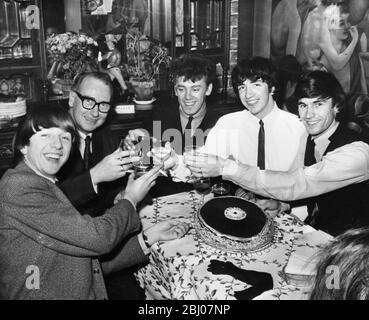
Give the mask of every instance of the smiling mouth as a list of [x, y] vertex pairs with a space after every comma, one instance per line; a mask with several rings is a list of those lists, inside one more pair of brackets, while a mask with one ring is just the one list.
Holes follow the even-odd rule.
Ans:
[[44, 155], [46, 159], [53, 161], [57, 161], [61, 159], [62, 155], [63, 154], [57, 153], [48, 153]]
[[260, 100], [258, 99], [248, 99], [250, 100], [246, 100], [246, 103], [249, 105], [254, 105]]

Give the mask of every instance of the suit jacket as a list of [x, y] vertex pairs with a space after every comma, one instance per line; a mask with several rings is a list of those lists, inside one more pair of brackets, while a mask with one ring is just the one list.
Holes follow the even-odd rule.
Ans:
[[[22, 161], [13, 169], [9, 169], [0, 181], [0, 237], [1, 241], [0, 252], [0, 299], [106, 299], [107, 297], [100, 264], [96, 258], [109, 252], [119, 244], [126, 236], [139, 231], [140, 227], [140, 222], [135, 209], [129, 201], [123, 200], [109, 210], [102, 217], [92, 218], [88, 215], [83, 216], [76, 210], [58, 186], [47, 179], [38, 175]], [[112, 271], [116, 268], [126, 267], [146, 259], [143, 254], [135, 251], [135, 255], [129, 254], [123, 250], [137, 246], [137, 238], [132, 238], [130, 242], [114, 260], [102, 266], [106, 272]]]
[[[182, 154], [185, 145], [184, 136], [182, 132], [182, 127], [180, 118], [180, 114], [178, 102], [174, 103], [173, 102], [166, 105], [161, 105], [158, 107], [153, 109], [153, 113], [152, 117], [153, 121], [160, 121], [161, 130], [159, 131], [160, 135], [160, 140], [163, 140], [163, 135], [167, 129], [175, 129], [181, 134], [182, 142], [182, 148], [179, 148], [179, 146], [174, 146], [175, 150], [177, 154]], [[215, 125], [220, 115], [211, 108], [208, 105], [206, 113], [203, 119], [198, 128], [204, 132], [211, 129]], [[146, 129], [153, 135], [153, 124], [154, 123], [150, 122], [145, 124]], [[198, 140], [193, 143], [200, 146], [204, 144], [206, 140], [206, 136], [204, 141]], [[170, 134], [169, 137], [167, 136], [166, 138], [170, 138]], [[186, 141], [188, 145], [189, 141]], [[190, 142], [192, 145], [192, 140]], [[164, 139], [169, 140], [171, 139]]]
[[[112, 206], [114, 198], [123, 187], [124, 183], [124, 179], [119, 179], [115, 181], [106, 183], [100, 183], [98, 186], [98, 194], [94, 191], [89, 170], [85, 170], [82, 157], [78, 148], [75, 148], [66, 163], [61, 169], [58, 174], [59, 185], [68, 198], [81, 214], [88, 214], [93, 217], [102, 215], [106, 209]], [[92, 136], [92, 167], [99, 162], [106, 156], [115, 151], [118, 146], [118, 141], [107, 126], [102, 126], [95, 131]]]
[[[171, 129], [176, 129], [176, 131], [180, 133], [182, 142], [181, 148], [178, 146], [173, 146], [177, 154], [181, 154], [186, 144], [195, 144], [200, 146], [204, 144], [206, 140], [206, 135], [204, 140], [198, 139], [194, 141], [186, 141], [183, 133], [182, 132], [182, 127], [180, 118], [180, 114], [178, 102], [174, 103], [173, 102], [166, 105], [161, 105], [157, 108], [154, 108], [152, 117], [153, 121], [160, 121], [160, 137], [156, 137], [161, 139], [166, 130]], [[167, 195], [182, 192], [189, 191], [194, 188], [191, 184], [179, 182], [174, 182], [169, 178], [159, 176], [157, 179], [156, 184], [152, 189], [150, 193], [155, 197]], [[218, 120], [219, 116], [211, 107], [208, 107], [205, 115], [201, 123], [198, 128], [204, 132], [212, 128]], [[145, 127], [150, 133], [155, 135], [152, 122], [145, 123]], [[170, 140], [168, 135], [165, 140]]]
[[[369, 225], [369, 204], [368, 193], [369, 195], [368, 181], [357, 184], [353, 184], [348, 186], [313, 198], [316, 202], [320, 211], [313, 217], [312, 226], [327, 232], [335, 236], [349, 229]], [[353, 142], [361, 140], [354, 131], [350, 130], [343, 125], [341, 123], [329, 139], [330, 143], [325, 151], [324, 155], [340, 147]]]

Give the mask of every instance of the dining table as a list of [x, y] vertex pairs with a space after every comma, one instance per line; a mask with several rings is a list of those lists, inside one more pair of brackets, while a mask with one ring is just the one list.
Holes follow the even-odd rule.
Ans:
[[[214, 274], [208, 270], [209, 264], [214, 260], [231, 263], [240, 269], [257, 271], [270, 274], [273, 280], [273, 287], [254, 298], [256, 300], [307, 300], [311, 290], [311, 286], [296, 286], [285, 277], [284, 269], [291, 255], [296, 250], [295, 243], [296, 237], [315, 230], [294, 216], [286, 212], [279, 212], [274, 219], [274, 234], [273, 239], [269, 245], [261, 250], [253, 252], [235, 252], [214, 247], [208, 244], [203, 240], [194, 227], [197, 212], [201, 205], [215, 196], [211, 193], [204, 196], [191, 189], [190, 191], [153, 198], [151, 204], [145, 206], [138, 211], [144, 229], [158, 222], [168, 219], [173, 219], [186, 222], [191, 226], [187, 234], [181, 238], [170, 241], [156, 243], [150, 249], [149, 262], [135, 273], [136, 278], [141, 286], [145, 291], [146, 299], [164, 300], [236, 300], [237, 292], [247, 289], [250, 285], [228, 274]], [[306, 242], [306, 246], [313, 246]]]

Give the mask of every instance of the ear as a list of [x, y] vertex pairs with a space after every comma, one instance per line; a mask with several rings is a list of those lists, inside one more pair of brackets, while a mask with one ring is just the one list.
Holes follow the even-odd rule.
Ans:
[[68, 103], [69, 107], [73, 108], [72, 107], [74, 106], [74, 102], [76, 98], [76, 96], [77, 96], [75, 92], [71, 90], [69, 94], [69, 98]]
[[211, 82], [208, 86], [205, 94], [207, 95], [205, 96], [209, 96], [211, 93], [213, 88], [213, 84]]
[[335, 116], [340, 112], [340, 111], [337, 105], [336, 105], [331, 108], [333, 109]]
[[23, 146], [20, 150], [21, 153], [25, 156], [28, 152], [28, 146]]
[[274, 95], [275, 91], [275, 87], [273, 85], [270, 91], [270, 94], [273, 95]]

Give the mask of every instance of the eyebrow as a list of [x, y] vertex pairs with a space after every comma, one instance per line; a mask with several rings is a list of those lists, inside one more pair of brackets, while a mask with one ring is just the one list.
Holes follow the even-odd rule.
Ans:
[[78, 93], [81, 97], [90, 99], [94, 101], [99, 104], [104, 103], [111, 104], [111, 102], [105, 101], [103, 101], [97, 102], [96, 99], [87, 95], [84, 95], [78, 92]]

